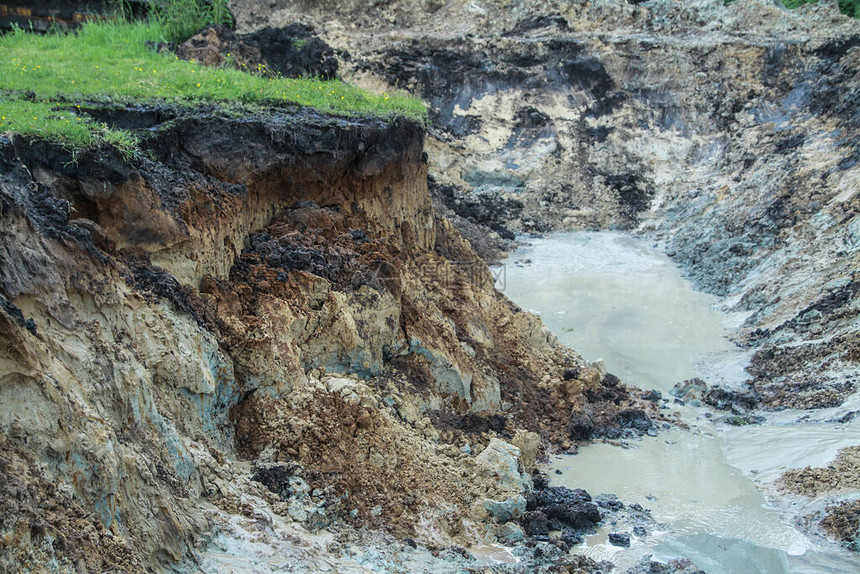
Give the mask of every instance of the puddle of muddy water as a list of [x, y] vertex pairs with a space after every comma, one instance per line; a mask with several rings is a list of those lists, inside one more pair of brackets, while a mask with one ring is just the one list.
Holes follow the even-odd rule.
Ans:
[[[607, 526], [574, 550], [596, 558], [613, 560], [621, 571], [650, 553], [660, 560], [687, 556], [707, 572], [749, 574], [860, 572], [860, 559], [836, 546], [811, 539], [794, 527], [795, 518], [804, 512], [804, 504], [774, 496], [771, 482], [787, 469], [831, 461], [839, 448], [856, 442], [860, 422], [847, 424], [828, 422], [850, 409], [851, 404], [809, 418], [798, 412], [771, 413], [764, 424], [737, 428], [714, 423], [704, 416], [706, 410], [683, 407], [682, 412], [692, 431], [674, 429], [631, 443], [627, 449], [597, 442], [580, 448], [580, 455], [554, 458], [549, 478], [555, 483], [596, 493], [612, 492], [627, 504], [638, 503], [650, 510], [658, 526], [642, 539], [633, 536], [630, 549], [609, 545], [606, 534], [625, 525]], [[712, 309], [717, 299], [693, 290], [670, 259], [643, 241], [619, 232], [561, 234], [532, 240], [508, 259], [505, 272], [505, 293], [523, 308], [537, 313], [562, 342], [574, 348], [590, 360], [604, 359], [607, 369], [629, 384], [666, 393], [676, 383], [699, 375], [711, 384], [742, 385], [748, 354], [725, 339], [727, 326], [738, 324], [737, 317], [728, 317]]]
[[531, 245], [516, 251], [506, 264], [505, 293], [523, 308], [540, 314], [544, 322], [564, 343], [576, 349], [589, 359], [603, 358], [609, 370], [629, 384], [666, 391], [676, 382], [690, 378], [698, 373], [696, 366], [707, 354], [729, 364], [737, 363], [742, 352], [725, 339], [725, 316], [710, 308], [717, 299], [693, 290], [669, 258], [637, 239], [618, 233], [569, 233], [530, 241]]

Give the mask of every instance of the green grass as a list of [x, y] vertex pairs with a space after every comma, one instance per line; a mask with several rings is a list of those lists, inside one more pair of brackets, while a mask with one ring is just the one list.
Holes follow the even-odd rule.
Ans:
[[855, 18], [860, 18], [860, 0], [839, 0], [838, 4], [842, 13], [846, 14]]
[[0, 132], [11, 131], [64, 141], [74, 147], [83, 147], [107, 140], [131, 141], [125, 133], [113, 131], [77, 115], [76, 104], [90, 101], [113, 103], [168, 103], [191, 106], [208, 103], [245, 106], [252, 108], [297, 104], [311, 106], [323, 112], [341, 115], [405, 116], [422, 120], [427, 113], [422, 101], [402, 93], [371, 94], [339, 81], [324, 81], [312, 78], [294, 79], [278, 77], [263, 68], [246, 72], [230, 68], [215, 68], [179, 59], [168, 52], [156, 52], [148, 46], [165, 41], [166, 34], [162, 24], [157, 20], [150, 22], [102, 22], [85, 24], [78, 33], [38, 35], [17, 30], [0, 37], [0, 117]]
[[[860, 18], [860, 0], [838, 0], [838, 5], [841, 12], [846, 15], [856, 18]], [[781, 0], [783, 5], [787, 8], [792, 10], [797, 8], [806, 4], [816, 3], [819, 0]], [[725, 4], [731, 4], [733, 0], [725, 0]]]
[[131, 155], [137, 148], [140, 142], [139, 138], [134, 134], [120, 130], [113, 130], [104, 124], [97, 123], [86, 116], [79, 115], [59, 103], [37, 102], [22, 100], [0, 100], [0, 133], [11, 132], [37, 136], [47, 139], [58, 140], [69, 145], [73, 149], [96, 147], [104, 143], [114, 146], [127, 156]]
[[158, 21], [168, 41], [178, 43], [185, 41], [204, 27], [211, 24], [218, 24], [231, 25], [233, 20], [227, 0], [210, 0], [206, 2], [199, 0], [163, 0], [159, 2], [154, 2], [151, 16]]

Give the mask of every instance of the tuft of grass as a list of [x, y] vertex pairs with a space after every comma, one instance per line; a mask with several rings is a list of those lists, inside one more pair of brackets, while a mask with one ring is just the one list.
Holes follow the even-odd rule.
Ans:
[[[31, 34], [18, 29], [0, 37], [0, 115], [6, 118], [0, 126], [0, 131], [15, 131], [60, 139], [78, 147], [115, 138], [123, 141], [129, 138], [83, 118], [76, 120], [56, 109], [76, 110], [74, 102], [91, 101], [113, 103], [167, 103], [191, 106], [206, 103], [254, 106], [280, 106], [292, 104], [311, 106], [323, 112], [341, 115], [405, 116], [417, 119], [426, 118], [426, 110], [422, 101], [403, 93], [372, 94], [337, 80], [325, 81], [313, 78], [281, 78], [262, 67], [248, 71], [210, 67], [180, 59], [166, 51], [156, 52], [151, 46], [164, 44], [168, 32], [159, 20], [146, 22], [88, 22], [75, 34]], [[88, 140], [80, 130], [89, 132]]]
[[795, 9], [806, 4], [813, 3], [817, 2], [817, 0], [782, 0], [783, 6], [791, 10]]
[[860, 0], [838, 0], [838, 4], [841, 12], [846, 15], [851, 16], [855, 18], [860, 18]]
[[137, 149], [140, 143], [138, 136], [123, 130], [115, 130], [102, 123], [97, 123], [87, 116], [81, 116], [59, 103], [54, 103], [24, 100], [9, 100], [0, 95], [0, 133], [13, 132], [61, 142], [73, 150], [100, 146], [105, 143], [112, 145], [129, 158]]
[[167, 40], [174, 43], [181, 43], [192, 36], [205, 26], [212, 24], [220, 24], [232, 26], [233, 18], [229, 8], [228, 0], [162, 0], [152, 4], [151, 17], [158, 21]]

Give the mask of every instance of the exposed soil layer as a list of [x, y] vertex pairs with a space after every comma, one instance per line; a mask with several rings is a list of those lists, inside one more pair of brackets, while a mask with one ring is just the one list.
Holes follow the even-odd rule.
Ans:
[[[569, 417], [585, 408], [601, 414], [601, 432], [622, 427], [644, 407], [614, 377], [603, 375], [556, 341], [535, 316], [519, 310], [494, 289], [491, 272], [449, 222], [432, 209], [421, 127], [405, 120], [333, 119], [307, 111], [283, 111], [235, 120], [215, 109], [108, 109], [100, 112], [128, 125], [147, 125], [146, 152], [129, 163], [109, 147], [79, 154], [75, 161], [58, 145], [16, 137], [0, 146], [4, 168], [0, 181], [0, 330], [4, 343], [0, 353], [0, 427], [7, 438], [4, 485], [27, 485], [20, 505], [6, 509], [4, 564], [51, 554], [60, 564], [84, 563], [94, 570], [156, 568], [197, 560], [217, 530], [235, 533], [262, 519], [275, 545], [283, 527], [301, 533], [323, 529], [352, 541], [359, 526], [388, 531], [417, 552], [496, 541], [505, 522], [517, 517], [535, 459], [546, 447], [570, 448]], [[74, 526], [60, 510], [24, 532], [45, 500], [82, 513], [88, 526]], [[524, 547], [522, 569], [547, 567], [541, 544]], [[340, 560], [323, 546], [301, 558], [310, 570], [322, 559]], [[588, 560], [570, 557], [565, 568], [581, 571], [600, 568]]]
[[786, 491], [813, 497], [821, 493], [842, 492], [850, 492], [860, 490], [860, 447], [855, 446], [840, 450], [835, 460], [825, 467], [818, 468], [810, 467], [787, 471], [780, 477], [780, 487]]
[[232, 66], [246, 71], [284, 77], [317, 77], [326, 80], [336, 78], [339, 64], [332, 48], [319, 38], [311, 27], [299, 24], [293, 24], [284, 28], [265, 28], [250, 34], [237, 34], [225, 26], [208, 26], [192, 37], [176, 47], [175, 54], [182, 59], [193, 60], [209, 66]]
[[4, 436], [0, 452], [0, 517], [0, 526], [4, 535], [0, 567], [5, 571], [40, 571], [46, 564], [53, 563], [61, 570], [103, 572], [139, 572], [144, 570], [144, 565], [126, 540], [116, 538], [92, 512], [83, 507], [69, 490], [57, 485], [43, 474], [31, 453], [19, 446], [12, 446]]
[[736, 338], [754, 349], [751, 388], [763, 408], [818, 408], [838, 405], [856, 389], [860, 367], [856, 355], [858, 224], [857, 180], [860, 137], [857, 109], [860, 24], [824, 3], [789, 11], [755, 0], [726, 5], [714, 0], [684, 6], [671, 2], [534, 2], [458, 1], [441, 4], [404, 0], [381, 3], [371, 15], [359, 2], [316, 5], [298, 1], [280, 0], [272, 12], [254, 0], [241, 0], [235, 7], [240, 29], [251, 30], [299, 21], [315, 23], [323, 39], [341, 51], [341, 74], [372, 89], [410, 88], [427, 99], [433, 113], [427, 146], [434, 189], [455, 223], [482, 256], [495, 261], [509, 246], [502, 242], [510, 233], [576, 229], [627, 228], [653, 233], [699, 288], [726, 297], [727, 309], [749, 314]]
[[860, 501], [855, 501], [851, 502], [844, 502], [836, 505], [828, 506], [826, 510], [826, 516], [821, 520], [820, 525], [831, 537], [842, 542], [850, 549], [855, 551], [860, 550]]

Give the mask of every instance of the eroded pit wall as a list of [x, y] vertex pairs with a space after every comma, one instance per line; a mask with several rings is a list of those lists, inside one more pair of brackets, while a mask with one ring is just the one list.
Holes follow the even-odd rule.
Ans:
[[[757, 350], [750, 369], [751, 385], [765, 408], [817, 408], [837, 405], [857, 389], [858, 237], [858, 60], [860, 52], [860, 22], [841, 14], [834, 2], [819, 2], [791, 10], [761, 0], [676, 2], [580, 1], [387, 2], [371, 15], [354, 2], [313, 6], [301, 1], [280, 0], [275, 11], [262, 11], [255, 0], [240, 0], [234, 4], [241, 29], [311, 19], [327, 43], [351, 53], [341, 72], [369, 86], [405, 86], [421, 94], [430, 106], [432, 123], [427, 145], [434, 188], [476, 246], [491, 234], [579, 229], [626, 229], [654, 234], [699, 288], [726, 298], [726, 309], [747, 315], [735, 338]], [[489, 246], [487, 257], [498, 258], [498, 247]], [[476, 223], [491, 229], [474, 232]]]
[[[303, 466], [311, 486], [339, 498], [347, 492], [354, 507], [329, 518], [387, 529], [432, 544], [470, 544], [480, 531], [469, 511], [477, 501], [515, 496], [511, 489], [478, 472], [460, 444], [485, 444], [491, 436], [536, 432], [548, 440], [567, 441], [569, 416], [586, 404], [581, 391], [599, 389], [601, 376], [572, 351], [561, 348], [535, 317], [514, 307], [495, 289], [489, 271], [449, 223], [431, 211], [421, 126], [405, 120], [335, 119], [304, 112], [241, 120], [203, 112], [153, 124], [147, 149], [129, 163], [110, 148], [71, 155], [57, 145], [15, 137], [1, 142], [0, 227], [0, 472], [3, 478], [2, 561], [8, 565], [48, 563], [64, 568], [137, 570], [192, 559], [226, 515], [255, 513], [246, 501], [278, 497], [250, 478], [247, 461], [260, 456]], [[610, 425], [618, 405], [629, 406], [622, 385], [596, 406]]]
[[[144, 562], [152, 557], [178, 560], [189, 553], [194, 534], [207, 531], [206, 517], [192, 502], [208, 490], [206, 465], [234, 451], [234, 434], [228, 411], [247, 390], [237, 381], [234, 360], [198, 291], [201, 280], [228, 280], [231, 267], [252, 233], [265, 227], [286, 208], [306, 200], [360, 214], [371, 232], [402, 248], [428, 250], [435, 241], [435, 225], [427, 194], [422, 129], [412, 122], [349, 122], [305, 114], [266, 120], [227, 121], [200, 117], [182, 119], [160, 132], [153, 144], [152, 160], [140, 158], [129, 166], [110, 149], [71, 157], [56, 145], [18, 139], [3, 144], [3, 246], [2, 251], [3, 345], [0, 369], [4, 447], [24, 457], [50, 482], [65, 490], [105, 528], [138, 549]], [[32, 552], [51, 552], [50, 536], [35, 540], [25, 530], [18, 541]], [[283, 377], [303, 377], [299, 368]]]

